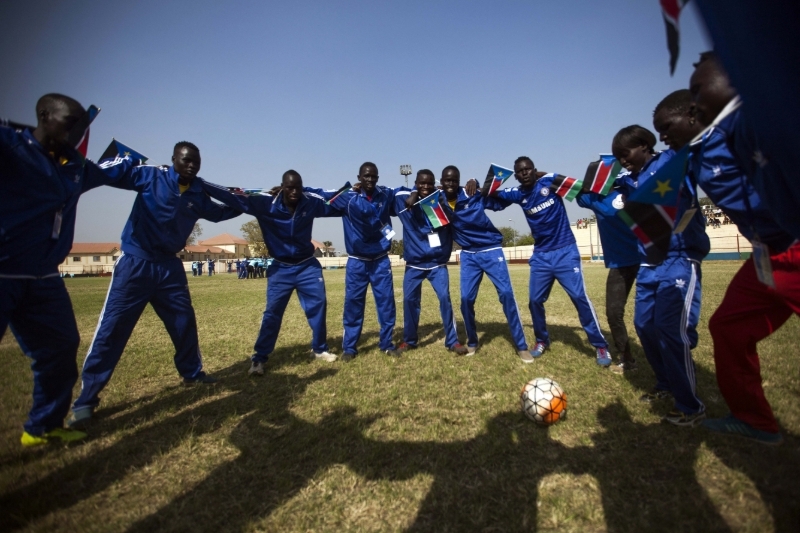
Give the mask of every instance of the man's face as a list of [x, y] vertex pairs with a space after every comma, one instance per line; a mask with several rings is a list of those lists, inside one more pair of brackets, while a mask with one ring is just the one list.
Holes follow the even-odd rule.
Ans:
[[695, 106], [695, 117], [702, 126], [708, 126], [722, 110], [728, 102], [736, 96], [736, 90], [731, 86], [727, 76], [714, 59], [708, 59], [699, 64], [690, 78], [690, 90]]
[[45, 134], [46, 143], [52, 148], [62, 148], [67, 147], [74, 148], [81, 139], [86, 129], [75, 128], [76, 124], [79, 122], [86, 112], [80, 105], [70, 105], [66, 102], [55, 102], [50, 107], [39, 116], [40, 126]]
[[371, 196], [375, 189], [379, 178], [377, 166], [371, 165], [365, 165], [360, 171], [358, 178], [362, 189], [366, 194]]
[[282, 183], [283, 201], [289, 207], [294, 208], [298, 205], [303, 193], [303, 187], [302, 178], [292, 174], [284, 176]]
[[514, 168], [515, 176], [521, 187], [527, 189], [532, 187], [535, 183], [537, 179], [536, 169], [530, 161], [524, 159], [514, 164]]
[[436, 189], [434, 176], [427, 174], [418, 174], [415, 183], [416, 188], [418, 192], [419, 198], [424, 198], [428, 196], [433, 193]]
[[653, 122], [654, 128], [659, 134], [659, 140], [674, 150], [679, 150], [693, 139], [700, 129], [696, 121], [691, 115], [691, 110], [684, 113], [661, 109], [654, 115]]
[[190, 180], [197, 176], [201, 165], [201, 158], [199, 152], [189, 147], [183, 146], [175, 150], [172, 157], [172, 161], [176, 172], [183, 178]]
[[460, 189], [460, 173], [456, 170], [452, 169], [448, 169], [442, 173], [441, 186], [447, 198], [452, 199], [457, 197]]

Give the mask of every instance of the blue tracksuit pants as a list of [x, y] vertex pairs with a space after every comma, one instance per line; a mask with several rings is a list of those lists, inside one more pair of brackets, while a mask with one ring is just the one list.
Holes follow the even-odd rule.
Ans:
[[699, 264], [686, 258], [669, 258], [656, 267], [641, 266], [637, 278], [634, 320], [635, 327], [646, 356], [656, 376], [656, 389], [669, 391], [673, 394], [676, 408], [685, 413], [692, 414], [706, 409], [696, 393], [695, 366], [690, 351], [697, 345], [698, 337], [696, 329], [699, 319], [701, 303], [701, 270]]
[[396, 311], [391, 264], [387, 256], [371, 261], [360, 260], [351, 256], [348, 260], [346, 269], [345, 287], [343, 353], [358, 354], [356, 347], [360, 337], [363, 325], [367, 286], [371, 285], [376, 306], [380, 330], [379, 348], [383, 351], [395, 348], [392, 341], [396, 318]]
[[405, 343], [416, 347], [418, 340], [418, 329], [421, 307], [422, 281], [428, 279], [439, 300], [440, 311], [445, 333], [445, 345], [449, 348], [458, 343], [455, 320], [452, 308], [449, 289], [449, 274], [446, 264], [430, 269], [422, 269], [406, 266], [403, 284], [404, 306], [404, 327], [403, 338]]
[[469, 347], [476, 347], [478, 343], [477, 329], [474, 306], [484, 273], [489, 277], [496, 289], [511, 331], [512, 340], [517, 350], [527, 350], [528, 346], [525, 337], [505, 258], [502, 249], [495, 249], [480, 252], [470, 253], [462, 251], [460, 255], [461, 269], [460, 273], [461, 293], [461, 310], [467, 333], [467, 343]]
[[252, 358], [254, 362], [266, 362], [269, 356], [274, 350], [280, 329], [284, 313], [292, 294], [296, 290], [301, 305], [312, 331], [312, 350], [318, 354], [328, 350], [327, 339], [326, 318], [327, 304], [325, 287], [321, 266], [317, 259], [313, 258], [302, 263], [294, 265], [273, 261], [267, 270], [267, 279], [266, 308], [263, 314], [259, 335], [256, 341]]
[[544, 304], [548, 299], [554, 283], [556, 279], [568, 295], [578, 312], [579, 320], [592, 346], [607, 348], [608, 344], [601, 332], [598, 318], [594, 308], [586, 293], [580, 255], [576, 245], [570, 245], [558, 249], [545, 252], [535, 252], [530, 259], [529, 304], [536, 340], [549, 346], [550, 340], [547, 328]]
[[23, 429], [32, 435], [41, 435], [53, 429], [63, 427], [63, 421], [68, 412], [73, 388], [78, 376], [76, 357], [80, 339], [70, 299], [62, 279], [56, 276], [39, 279], [18, 279], [0, 278], [0, 339], [9, 325], [22, 350], [31, 360], [34, 384], [33, 391], [33, 404]]
[[154, 262], [123, 253], [116, 263], [104, 306], [102, 310], [91, 346], [84, 362], [82, 373], [82, 391], [73, 406], [73, 410], [98, 406], [99, 400], [98, 395], [108, 383], [136, 324], [148, 302], [164, 324], [176, 349], [174, 362], [181, 377], [192, 379], [202, 375], [202, 360], [199, 346], [196, 320], [182, 263], [176, 258], [161, 262]]

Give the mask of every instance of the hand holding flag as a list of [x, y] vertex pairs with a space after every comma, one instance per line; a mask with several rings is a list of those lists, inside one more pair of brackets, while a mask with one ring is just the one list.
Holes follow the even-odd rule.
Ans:
[[346, 192], [353, 188], [352, 187], [351, 182], [347, 181], [344, 186], [337, 190], [335, 194], [325, 203], [329, 205], [341, 195]]
[[588, 165], [585, 177], [583, 181], [583, 191], [597, 193], [603, 196], [609, 194], [617, 177], [619, 176], [623, 169], [621, 165], [613, 155], [606, 154], [602, 154], [599, 160], [592, 162]]
[[441, 190], [435, 190], [434, 192], [421, 200], [417, 202], [420, 206], [425, 214], [428, 222], [432, 229], [436, 229], [450, 223], [440, 203]]
[[100, 160], [109, 159], [119, 157], [123, 158], [130, 157], [134, 160], [140, 161], [140, 164], [144, 164], [148, 159], [147, 157], [130, 148], [113, 138], [111, 142], [100, 158]]
[[482, 196], [489, 196], [498, 190], [503, 183], [514, 174], [512, 170], [493, 164], [491, 164], [482, 189]]
[[583, 181], [570, 177], [558, 174], [554, 174], [553, 180], [550, 186], [551, 190], [556, 194], [569, 201], [573, 201], [580, 191], [583, 185]]

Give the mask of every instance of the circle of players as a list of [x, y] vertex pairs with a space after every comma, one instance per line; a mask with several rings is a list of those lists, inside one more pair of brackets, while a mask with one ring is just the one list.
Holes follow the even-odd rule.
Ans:
[[[712, 431], [744, 435], [769, 445], [783, 439], [762, 388], [756, 345], [800, 309], [800, 247], [795, 234], [780, 225], [772, 214], [783, 207], [765, 204], [759, 191], [771, 172], [781, 172], [766, 160], [747, 126], [738, 97], [716, 55], [705, 52], [695, 67], [688, 90], [673, 91], [654, 108], [653, 126], [670, 150], [655, 153], [656, 135], [638, 124], [621, 129], [612, 140], [612, 153], [624, 169], [608, 194], [581, 192], [576, 201], [596, 214], [607, 268], [606, 313], [614, 343], [615, 362], [585, 289], [579, 252], [561, 198], [552, 187], [557, 175], [538, 171], [530, 157], [519, 157], [513, 167], [518, 186], [488, 193], [471, 180], [462, 188], [459, 169], [451, 165], [442, 170], [439, 189], [432, 171], [419, 170], [413, 189], [380, 187], [377, 165], [362, 163], [355, 188], [329, 191], [304, 187], [302, 176], [292, 169], [283, 174], [281, 186], [266, 192], [218, 186], [199, 178], [201, 151], [189, 141], [175, 144], [171, 167], [147, 166], [129, 152], [119, 151], [96, 164], [82, 157], [92, 113], [72, 98], [56, 94], [45, 95], [36, 103], [37, 127], [5, 122], [0, 129], [0, 288], [0, 332], [8, 325], [25, 354], [31, 358], [34, 377], [33, 404], [21, 438], [23, 446], [82, 439], [143, 308], [150, 302], [176, 346], [175, 365], [185, 385], [216, 383], [203, 369], [196, 322], [182, 262], [176, 257], [199, 218], [219, 222], [246, 213], [257, 218], [274, 262], [268, 267], [267, 302], [248, 372], [258, 377], [274, 348], [289, 298], [295, 290], [312, 330], [312, 357], [333, 363], [337, 358], [327, 346], [325, 285], [311, 242], [312, 224], [317, 217], [342, 217], [348, 257], [346, 270], [342, 362], [357, 358], [368, 286], [372, 287], [380, 328], [379, 349], [392, 358], [417, 347], [422, 282], [427, 279], [438, 296], [446, 348], [461, 356], [472, 356], [479, 347], [474, 304], [485, 273], [496, 288], [519, 360], [527, 364], [546, 354], [551, 346], [544, 305], [556, 279], [570, 296], [600, 366], [622, 374], [636, 369], [624, 321], [625, 301], [636, 283], [634, 325], [657, 382], [641, 400], [673, 399], [674, 407], [663, 420], [682, 427], [701, 423]], [[68, 294], [57, 268], [70, 251], [79, 195], [101, 184], [137, 192], [97, 328], [83, 366], [81, 392], [64, 427], [78, 373], [75, 361], [80, 337]], [[754, 253], [736, 274], [709, 323], [719, 386], [732, 414], [708, 420], [696, 384], [691, 350], [696, 346], [701, 297], [701, 261], [710, 249], [697, 199], [698, 185], [753, 244]], [[531, 347], [526, 341], [501, 244], [502, 236], [486, 215], [486, 210], [502, 210], [516, 203], [522, 208], [536, 243], [530, 262], [529, 305], [536, 340]], [[618, 215], [631, 195], [647, 186], [667, 193], [670, 187], [654, 177], [659, 169], [688, 152], [676, 205], [669, 210], [643, 206], [670, 216], [662, 258], [652, 260], [653, 243], [634, 234], [644, 228]], [[406, 267], [403, 282], [404, 320], [403, 343], [394, 345], [395, 303], [389, 252], [392, 215], [402, 220]], [[454, 241], [460, 245], [461, 312], [466, 331], [465, 343], [459, 341], [449, 293], [448, 263]]]

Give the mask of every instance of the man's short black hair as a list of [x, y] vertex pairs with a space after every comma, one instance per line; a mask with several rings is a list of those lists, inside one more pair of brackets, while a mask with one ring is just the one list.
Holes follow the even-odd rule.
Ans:
[[657, 114], [662, 110], [670, 114], [684, 114], [688, 113], [692, 105], [692, 99], [691, 92], [687, 89], [682, 89], [672, 92], [667, 96], [658, 104], [654, 110], [653, 115]]
[[701, 52], [698, 62], [693, 64], [693, 67], [696, 68], [701, 64], [707, 61], [712, 60], [719, 63], [718, 57], [715, 51], [711, 50], [709, 51]]
[[43, 111], [51, 108], [58, 103], [62, 103], [73, 109], [84, 109], [82, 105], [77, 100], [65, 95], [57, 93], [48, 93], [39, 98], [36, 105], [36, 110], [37, 116]]
[[285, 172], [282, 176], [282, 182], [286, 180], [286, 179], [290, 177], [294, 177], [299, 179], [302, 180], [302, 178], [298, 172], [292, 169], [290, 169]]
[[176, 152], [180, 149], [185, 147], [196, 151], [199, 153], [200, 151], [198, 147], [192, 143], [187, 141], [179, 141], [174, 147], [173, 153], [174, 152]]
[[612, 143], [612, 147], [616, 146], [628, 148], [640, 146], [646, 146], [651, 153], [654, 153], [654, 147], [657, 141], [655, 135], [649, 130], [639, 125], [632, 125], [621, 129], [614, 137]]
[[359, 175], [362, 175], [365, 167], [370, 166], [374, 167], [377, 171], [377, 165], [371, 162], [368, 161], [363, 163], [362, 164], [359, 168]]
[[417, 179], [421, 176], [426, 175], [431, 176], [435, 181], [435, 177], [434, 173], [431, 170], [427, 169], [422, 169], [417, 172]]
[[535, 165], [531, 158], [527, 156], [520, 156], [515, 160], [514, 165], [515, 166], [519, 163], [523, 161], [528, 161], [534, 169]]
[[452, 170], [460, 177], [460, 172], [458, 168], [454, 165], [449, 165], [444, 168], [442, 172], [442, 176], [444, 176], [444, 175], [447, 171]]

